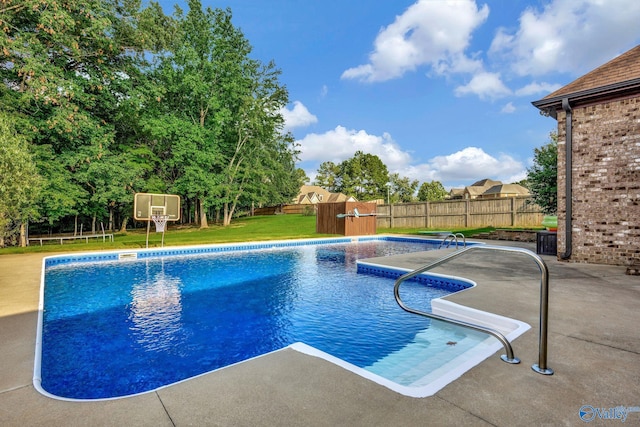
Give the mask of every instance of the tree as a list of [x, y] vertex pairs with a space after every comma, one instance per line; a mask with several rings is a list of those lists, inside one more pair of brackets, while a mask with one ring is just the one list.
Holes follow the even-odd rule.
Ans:
[[[232, 109], [233, 125], [226, 129], [223, 150], [224, 167], [223, 174], [225, 178], [221, 195], [224, 211], [223, 225], [229, 225], [234, 212], [242, 197], [249, 191], [252, 180], [256, 174], [262, 175], [278, 171], [279, 166], [285, 166], [291, 162], [282, 159], [283, 156], [293, 161], [297, 155], [292, 145], [293, 140], [290, 135], [282, 135], [284, 120], [280, 111], [288, 103], [288, 94], [284, 86], [279, 83], [278, 79], [281, 71], [272, 63], [262, 65], [258, 61], [250, 60], [243, 65], [241, 84], [237, 85], [239, 101], [236, 105], [238, 109]], [[293, 169], [289, 169], [287, 175], [291, 183], [295, 183]]]
[[380, 199], [386, 197], [386, 185], [389, 180], [389, 176], [387, 168], [378, 156], [357, 151], [352, 158], [344, 161], [339, 166], [339, 177], [337, 185], [337, 190], [349, 195], [354, 195], [357, 199], [362, 201]]
[[414, 196], [419, 183], [417, 180], [410, 181], [408, 177], [401, 177], [398, 173], [394, 173], [389, 176], [389, 184], [388, 184], [390, 196], [390, 203], [408, 203], [414, 201]]
[[232, 26], [230, 10], [203, 10], [199, 0], [190, 0], [186, 16], [178, 7], [173, 18], [165, 16], [157, 2], [141, 9], [141, 0], [24, 0], [0, 6], [0, 104], [3, 112], [25, 119], [16, 121], [16, 131], [25, 138], [43, 181], [39, 203], [40, 219], [53, 224], [69, 217], [90, 217], [94, 231], [98, 220], [109, 219], [109, 227], [113, 227], [119, 214], [124, 228], [129, 217], [134, 191], [177, 192], [192, 206], [198, 206], [201, 226], [207, 226], [207, 212], [224, 210], [224, 224], [229, 224], [238, 205], [291, 199], [299, 187], [294, 165], [298, 154], [292, 136], [284, 133], [281, 109], [288, 101], [287, 89], [278, 81], [280, 72], [273, 63], [264, 64], [249, 57], [252, 48], [240, 30]]
[[441, 182], [432, 180], [431, 182], [423, 182], [418, 191], [418, 200], [423, 201], [440, 201], [445, 199], [448, 194], [445, 189]]
[[295, 148], [295, 140], [292, 134], [288, 133], [279, 138], [271, 155], [261, 156], [262, 169], [256, 169], [256, 171], [260, 171], [259, 178], [252, 181], [255, 184], [249, 190], [251, 202], [257, 202], [262, 205], [274, 206], [291, 202], [299, 192], [301, 186], [306, 184], [309, 180], [304, 171], [300, 168], [296, 168], [296, 163], [298, 152]]
[[327, 161], [320, 164], [317, 174], [314, 181], [315, 185], [319, 186], [325, 189], [330, 192], [338, 192], [338, 177], [340, 173], [340, 167], [331, 161]]
[[297, 168], [295, 172], [296, 180], [298, 184], [298, 188], [304, 185], [308, 185], [310, 183], [310, 179], [302, 168]]
[[534, 150], [533, 166], [527, 170], [527, 177], [528, 187], [531, 192], [534, 202], [539, 205], [545, 215], [554, 215], [557, 211], [557, 132], [551, 132], [549, 136], [549, 142], [541, 147]]
[[5, 110], [14, 112], [27, 119], [20, 131], [36, 147], [32, 151], [45, 182], [42, 197], [42, 217], [51, 223], [65, 216], [84, 213], [93, 217], [108, 211], [106, 203], [112, 204], [122, 200], [123, 191], [109, 191], [110, 195], [121, 200], [106, 200], [102, 183], [123, 188], [129, 184], [112, 172], [122, 161], [128, 150], [114, 145], [119, 111], [137, 81], [134, 76], [139, 75], [137, 67], [143, 60], [143, 48], [150, 45], [151, 24], [143, 30], [137, 26], [143, 16], [145, 24], [156, 20], [158, 8], [139, 11], [140, 0], [24, 0], [1, 10], [0, 19], [3, 30], [0, 34], [0, 76], [4, 84], [0, 86], [0, 102]]
[[26, 222], [37, 217], [36, 205], [41, 187], [42, 181], [36, 169], [32, 154], [29, 151], [29, 146], [27, 140], [24, 136], [17, 133], [13, 124], [16, 117], [0, 111], [0, 243], [0, 247], [4, 247], [6, 239], [10, 237], [18, 230], [20, 234], [20, 246], [26, 246]]
[[291, 136], [283, 133], [284, 120], [280, 112], [288, 100], [287, 89], [278, 82], [280, 72], [272, 62], [264, 64], [249, 57], [252, 48], [240, 29], [233, 26], [231, 10], [203, 8], [199, 0], [188, 0], [189, 10], [186, 15], [177, 7], [175, 17], [178, 30], [169, 51], [157, 58], [154, 74], [159, 89], [149, 115], [144, 120], [148, 139], [155, 141], [154, 150], [161, 162], [169, 189], [196, 201], [200, 216], [200, 227], [208, 227], [207, 213], [212, 209], [223, 212], [223, 225], [229, 225], [238, 206], [268, 199], [279, 199], [268, 185], [281, 190], [283, 197], [290, 197], [291, 190], [284, 184], [284, 177], [295, 186], [294, 165], [297, 154]]

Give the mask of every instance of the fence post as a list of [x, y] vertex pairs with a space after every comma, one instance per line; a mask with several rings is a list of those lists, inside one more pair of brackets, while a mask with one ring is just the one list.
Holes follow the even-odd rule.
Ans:
[[430, 226], [430, 216], [429, 201], [426, 201], [425, 204], [425, 227], [428, 229]]
[[465, 217], [465, 228], [469, 228], [470, 227], [469, 222], [470, 224], [470, 199], [466, 199], [465, 208], [466, 208]]
[[394, 219], [393, 204], [389, 204], [389, 208], [390, 214], [389, 219], [390, 217], [390, 227], [391, 229], [394, 228]]
[[511, 200], [511, 226], [514, 227], [516, 226], [516, 210], [515, 197], [512, 197]]

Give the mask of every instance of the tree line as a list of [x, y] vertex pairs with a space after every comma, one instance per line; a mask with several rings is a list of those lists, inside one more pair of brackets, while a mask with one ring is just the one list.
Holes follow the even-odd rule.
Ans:
[[12, 242], [24, 243], [27, 224], [44, 229], [71, 222], [90, 220], [94, 232], [99, 222], [105, 222], [108, 229], [125, 229], [130, 223], [134, 192], [180, 194], [186, 219], [206, 227], [212, 216], [227, 226], [236, 211], [254, 205], [272, 205], [291, 201], [303, 183], [295, 165], [298, 154], [293, 136], [285, 131], [281, 109], [288, 104], [288, 90], [279, 80], [281, 72], [273, 62], [264, 63], [251, 57], [252, 47], [240, 29], [233, 25], [231, 9], [203, 9], [199, 0], [189, 0], [187, 12], [177, 7], [172, 15], [165, 15], [158, 3], [151, 2], [143, 8], [141, 0], [11, 0], [0, 2], [0, 107], [0, 246]]
[[[352, 158], [345, 160], [339, 164], [329, 161], [320, 164], [314, 183], [332, 192], [339, 192], [353, 196], [362, 201], [382, 199], [390, 203], [406, 203], [416, 201], [439, 201], [447, 198], [448, 194], [441, 182], [433, 180], [429, 182], [423, 182], [418, 189], [419, 182], [406, 177], [402, 177], [397, 173], [390, 174], [387, 167], [378, 156], [357, 151]], [[551, 131], [547, 143], [534, 150], [532, 166], [527, 169], [527, 178], [516, 183], [531, 191], [532, 203], [539, 205], [544, 213], [548, 215], [557, 213], [557, 132]], [[305, 175], [300, 179], [307, 180]]]
[[338, 164], [328, 161], [320, 164], [315, 180], [315, 184], [331, 192], [339, 192], [352, 196], [361, 201], [367, 201], [381, 199], [391, 203], [406, 203], [416, 201], [434, 201], [443, 200], [449, 195], [440, 181], [423, 182], [418, 189], [419, 181], [400, 176], [398, 173], [389, 173], [387, 167], [378, 156], [358, 151], [354, 155], [354, 156]]
[[[288, 103], [288, 90], [279, 80], [281, 72], [273, 62], [264, 63], [251, 57], [252, 47], [240, 29], [233, 25], [231, 9], [203, 9], [199, 0], [189, 0], [187, 12], [177, 7], [172, 15], [166, 15], [158, 3], [138, 0], [7, 0], [0, 2], [0, 222], [0, 246], [17, 243], [24, 245], [28, 224], [40, 231], [57, 230], [89, 221], [93, 232], [102, 221], [110, 231], [130, 226], [134, 192], [179, 194], [183, 201], [183, 219], [206, 227], [212, 218], [227, 226], [239, 210], [291, 202], [306, 179], [304, 172], [296, 167], [298, 152], [293, 136], [285, 131], [281, 111]], [[418, 190], [418, 181], [391, 174], [377, 156], [360, 152], [340, 163], [321, 163], [316, 183], [331, 191], [347, 193], [361, 200], [387, 199], [390, 203], [407, 202], [417, 200], [442, 200], [447, 194], [440, 181], [424, 182]], [[534, 195], [541, 191], [544, 200], [554, 202], [555, 170], [542, 169], [543, 178], [531, 176]], [[549, 151], [544, 146], [535, 159]]]

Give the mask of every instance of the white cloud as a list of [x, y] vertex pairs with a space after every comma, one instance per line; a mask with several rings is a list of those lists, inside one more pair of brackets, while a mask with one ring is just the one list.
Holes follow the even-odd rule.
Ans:
[[289, 130], [294, 128], [305, 127], [318, 122], [317, 117], [309, 112], [307, 108], [299, 101], [295, 101], [293, 109], [291, 110], [284, 108], [280, 111], [285, 121], [285, 129]]
[[559, 84], [541, 83], [533, 82], [521, 88], [516, 90], [515, 93], [518, 96], [528, 96], [538, 94], [547, 94], [555, 91], [562, 86]]
[[463, 187], [485, 178], [499, 180], [505, 183], [516, 182], [526, 177], [526, 169], [524, 165], [509, 155], [501, 154], [497, 157], [488, 154], [480, 148], [474, 147], [468, 147], [457, 152], [443, 156], [437, 156], [423, 164], [408, 166], [399, 171], [401, 175], [424, 182], [434, 180], [439, 181], [448, 189], [455, 187]]
[[327, 96], [328, 92], [328, 87], [327, 85], [323, 85], [321, 89], [320, 96], [321, 98], [325, 98]]
[[352, 157], [357, 150], [377, 155], [388, 168], [390, 173], [398, 173], [403, 176], [423, 182], [434, 180], [442, 182], [445, 187], [464, 186], [484, 178], [496, 179], [508, 183], [523, 179], [526, 175], [526, 169], [521, 162], [506, 154], [501, 154], [495, 157], [476, 147], [469, 147], [448, 155], [434, 157], [426, 163], [411, 165], [411, 155], [398, 147], [389, 134], [378, 136], [369, 134], [363, 130], [356, 131], [339, 126], [323, 134], [310, 134], [298, 141], [301, 150], [300, 159], [310, 167], [306, 172], [309, 177], [314, 178], [320, 163], [327, 161], [338, 163]]
[[510, 114], [515, 112], [516, 111], [516, 107], [514, 106], [512, 102], [508, 102], [502, 109], [501, 112], [506, 114]]
[[501, 154], [497, 158], [490, 155], [480, 148], [474, 147], [468, 147], [460, 151], [446, 156], [439, 156], [435, 157], [429, 161], [429, 165], [441, 182], [448, 181], [460, 181], [472, 183], [470, 181], [488, 178], [502, 180], [519, 173], [524, 169], [522, 163], [505, 154]]
[[[526, 9], [520, 16], [520, 26], [515, 31], [500, 29], [494, 39], [489, 52], [505, 59], [517, 75], [542, 75], [553, 72], [568, 72], [575, 75], [588, 71], [611, 59], [634, 45], [640, 34], [638, 23], [640, 19], [640, 2], [635, 0], [553, 0], [545, 4], [542, 10], [531, 7]], [[622, 41], [629, 41], [627, 45]]]
[[489, 12], [488, 6], [484, 5], [479, 10], [474, 0], [437, 1], [420, 0], [411, 6], [391, 24], [380, 31], [374, 43], [374, 50], [369, 56], [369, 63], [345, 70], [342, 79], [357, 79], [368, 82], [384, 81], [402, 76], [405, 72], [412, 71], [422, 65], [430, 65], [438, 74], [453, 71], [472, 71], [481, 68], [481, 62], [467, 57], [464, 52], [469, 45], [472, 32], [487, 19]]
[[498, 73], [480, 72], [473, 76], [470, 82], [466, 85], [457, 87], [454, 92], [456, 96], [462, 96], [472, 94], [476, 95], [482, 99], [494, 99], [504, 97], [511, 94], [511, 90], [503, 84]]
[[382, 136], [372, 135], [363, 130], [349, 130], [342, 126], [337, 126], [336, 128], [322, 134], [312, 133], [297, 141], [300, 151], [300, 160], [304, 162], [309, 161], [315, 161], [319, 162], [330, 161], [337, 163], [352, 157], [356, 151], [362, 151], [366, 153], [377, 155], [388, 168], [395, 168], [409, 163], [411, 156], [399, 147], [388, 133], [384, 133]]

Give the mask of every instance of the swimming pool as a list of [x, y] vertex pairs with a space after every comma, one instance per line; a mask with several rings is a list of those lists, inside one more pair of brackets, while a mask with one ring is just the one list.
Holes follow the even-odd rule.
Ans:
[[[438, 244], [418, 239], [362, 238], [354, 242], [350, 239], [184, 248], [46, 258], [41, 303], [42, 308], [34, 382], [45, 394], [72, 399], [101, 399], [131, 395], [151, 390], [291, 345], [301, 351], [325, 354], [394, 383], [418, 364], [407, 356], [430, 341], [427, 337], [439, 333], [438, 343], [454, 342], [471, 346], [486, 339], [486, 335], [455, 328], [436, 327], [435, 322], [402, 312], [393, 299], [393, 280], [381, 276], [394, 274], [389, 268], [382, 275], [356, 269], [356, 260], [432, 248]], [[472, 285], [462, 279], [425, 278], [407, 285], [403, 298], [413, 305], [429, 309], [431, 300]], [[425, 377], [424, 369], [438, 370], [446, 361], [426, 367], [407, 380], [409, 385]], [[408, 367], [398, 374], [387, 375], [400, 361]], [[451, 352], [454, 345], [444, 349]]]

